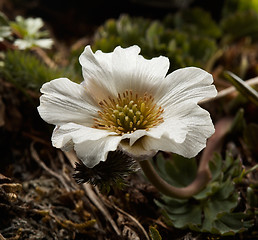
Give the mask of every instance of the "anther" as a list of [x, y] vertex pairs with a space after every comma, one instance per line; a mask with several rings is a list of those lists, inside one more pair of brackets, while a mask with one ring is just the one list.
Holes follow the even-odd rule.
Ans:
[[146, 108], [146, 106], [144, 102], [142, 104], [141, 102], [140, 109], [141, 113], [144, 113]]
[[98, 103], [102, 110], [98, 112], [100, 118], [94, 118], [94, 128], [104, 129], [118, 133], [120, 136], [126, 133], [130, 134], [139, 129], [148, 129], [157, 125], [163, 122], [163, 118], [161, 114], [165, 111], [160, 106], [156, 106], [156, 104], [153, 104], [154, 100], [152, 96], [147, 93], [139, 97], [138, 93], [133, 94], [132, 90], [127, 90], [122, 93], [118, 93], [117, 98], [113, 98], [109, 96], [107, 99], [104, 99]]

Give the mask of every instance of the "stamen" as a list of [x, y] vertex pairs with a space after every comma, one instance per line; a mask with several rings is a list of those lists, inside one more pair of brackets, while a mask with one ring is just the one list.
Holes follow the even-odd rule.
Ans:
[[147, 93], [141, 96], [137, 93], [134, 94], [132, 90], [127, 90], [122, 93], [118, 93], [117, 98], [113, 98], [109, 97], [99, 102], [99, 106], [103, 109], [98, 112], [100, 118], [94, 118], [94, 128], [103, 129], [115, 132], [121, 135], [126, 133], [130, 134], [139, 129], [145, 129], [147, 132], [150, 128], [154, 127], [163, 122], [162, 114], [165, 110], [160, 106], [156, 105], [153, 97]]

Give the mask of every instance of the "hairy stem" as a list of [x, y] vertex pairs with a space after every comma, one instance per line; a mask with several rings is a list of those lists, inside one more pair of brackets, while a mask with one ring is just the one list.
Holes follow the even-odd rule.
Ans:
[[207, 146], [202, 155], [195, 180], [191, 184], [186, 187], [181, 188], [175, 187], [169, 184], [159, 176], [149, 160], [140, 161], [140, 165], [144, 173], [148, 179], [159, 191], [165, 195], [172, 197], [184, 199], [185, 198], [189, 198], [194, 195], [200, 192], [208, 183], [211, 179], [211, 173], [209, 167], [209, 162], [213, 156], [213, 153], [219, 149], [221, 145], [221, 141], [222, 139], [228, 131], [231, 125], [232, 121], [231, 119], [221, 119], [216, 125], [216, 131], [214, 135], [208, 140]]

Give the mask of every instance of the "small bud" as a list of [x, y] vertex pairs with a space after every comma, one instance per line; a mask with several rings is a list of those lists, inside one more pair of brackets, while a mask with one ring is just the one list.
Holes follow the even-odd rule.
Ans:
[[126, 155], [120, 151], [116, 151], [112, 152], [109, 152], [106, 162], [101, 162], [97, 165], [92, 168], [86, 167], [81, 161], [76, 163], [75, 169], [76, 173], [73, 176], [78, 184], [81, 184], [86, 182], [98, 187], [101, 191], [108, 192], [111, 187], [123, 188], [126, 184], [126, 177], [132, 173], [133, 173], [139, 170], [137, 163], [130, 157]]

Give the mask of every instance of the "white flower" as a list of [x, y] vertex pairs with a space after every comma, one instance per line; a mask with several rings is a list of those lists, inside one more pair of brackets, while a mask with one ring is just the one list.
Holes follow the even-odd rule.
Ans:
[[66, 78], [55, 79], [43, 85], [41, 89], [42, 94], [38, 110], [41, 117], [49, 123], [56, 125], [52, 137], [53, 146], [66, 150], [74, 149], [77, 155], [87, 167], [93, 167], [101, 161], [105, 161], [109, 151], [121, 150], [138, 160], [154, 156], [159, 150], [173, 152], [190, 158], [198, 154], [206, 145], [206, 141], [215, 131], [209, 113], [197, 105], [200, 100], [217, 96], [217, 92], [211, 75], [202, 69], [191, 67], [179, 69], [166, 76], [169, 66], [169, 59], [162, 56], [148, 60], [139, 55], [140, 49], [137, 45], [124, 49], [118, 46], [112, 53], [105, 53], [98, 51], [94, 54], [88, 45], [78, 60], [82, 66], [84, 80], [81, 84], [77, 84]]
[[27, 38], [23, 39], [16, 39], [14, 43], [14, 45], [18, 47], [20, 50], [24, 50], [32, 47], [37, 46], [41, 48], [51, 49], [51, 48], [53, 44], [54, 43], [52, 39], [34, 39]]
[[48, 32], [47, 31], [43, 31], [39, 30], [44, 26], [44, 21], [40, 18], [28, 18], [26, 19], [21, 16], [17, 16], [15, 20], [17, 21], [11, 23], [11, 27], [12, 27], [14, 31], [18, 33], [22, 39], [19, 39], [15, 40], [14, 45], [18, 47], [18, 48], [22, 50], [30, 48], [36, 46], [43, 48], [50, 49], [52, 46], [54, 42], [52, 39], [46, 38], [41, 38], [48, 36]]
[[39, 31], [44, 25], [43, 20], [40, 18], [34, 18], [28, 17], [30, 18], [25, 19], [21, 16], [17, 16], [15, 20], [24, 30], [26, 30], [27, 33], [26, 34], [30, 36], [37, 35]]

